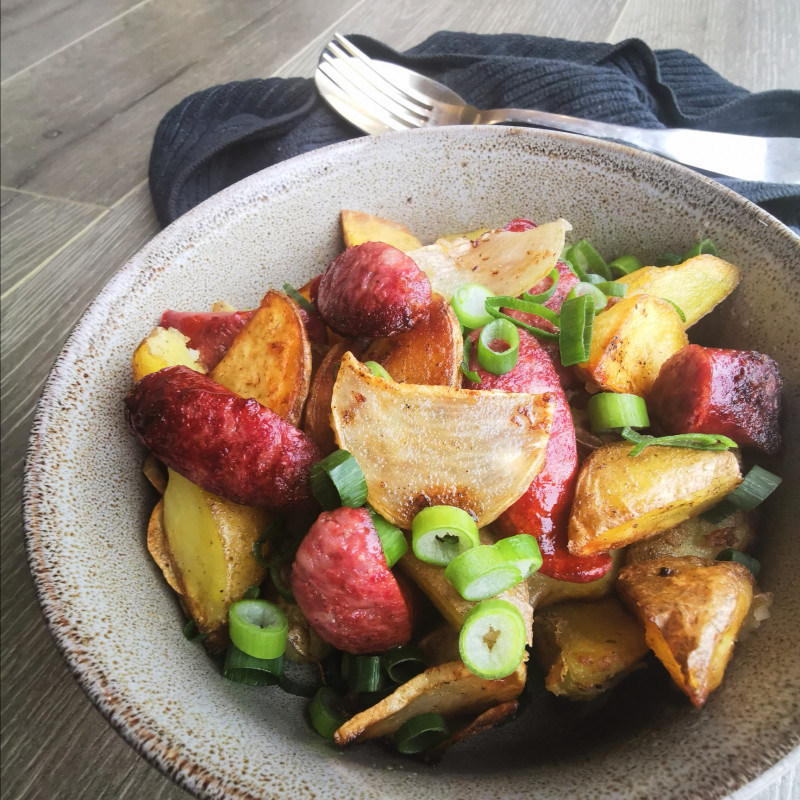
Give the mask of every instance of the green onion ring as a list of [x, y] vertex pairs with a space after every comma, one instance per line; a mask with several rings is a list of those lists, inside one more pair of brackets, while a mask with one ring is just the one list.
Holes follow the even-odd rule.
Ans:
[[315, 314], [317, 313], [315, 306], [294, 288], [290, 283], [287, 282], [283, 284], [283, 291], [302, 308], [307, 312]]
[[517, 534], [497, 541], [493, 546], [505, 562], [512, 564], [518, 568], [524, 580], [540, 569], [544, 561], [536, 538], [529, 534]]
[[513, 563], [507, 561], [498, 549], [490, 545], [479, 545], [460, 554], [451, 560], [445, 569], [444, 575], [463, 598], [469, 601], [477, 601], [487, 599], [503, 592], [520, 582], [523, 578], [519, 568]]
[[335, 732], [345, 721], [345, 717], [338, 708], [341, 698], [334, 688], [327, 686], [322, 686], [316, 692], [309, 706], [309, 716], [313, 727], [320, 735], [329, 740], [333, 740]]
[[485, 309], [485, 300], [494, 296], [492, 292], [480, 284], [469, 283], [458, 286], [452, 294], [450, 303], [459, 321], [464, 328], [472, 330], [482, 327], [491, 321], [492, 317]]
[[536, 295], [532, 295], [526, 292], [521, 295], [521, 299], [526, 302], [530, 302], [538, 304], [543, 304], [552, 297], [556, 290], [560, 279], [560, 274], [557, 268], [554, 268], [546, 275], [553, 281], [550, 287], [542, 293]]
[[[478, 342], [478, 362], [483, 369], [494, 375], [502, 375], [511, 371], [517, 363], [519, 355], [519, 333], [517, 327], [509, 321], [504, 319], [494, 319], [481, 330]], [[503, 342], [507, 347], [499, 352], [491, 348], [492, 344], [498, 340]]]
[[649, 427], [650, 423], [645, 401], [642, 397], [632, 394], [609, 392], [602, 392], [592, 396], [589, 400], [587, 408], [592, 432], [601, 433], [626, 427], [635, 428], [644, 428]]
[[409, 755], [423, 752], [432, 748], [444, 741], [449, 735], [448, 727], [443, 717], [437, 713], [429, 712], [410, 718], [398, 728], [394, 735], [393, 740], [396, 748], [400, 753]]
[[430, 506], [417, 513], [412, 522], [412, 548], [416, 557], [423, 562], [441, 566], [449, 564], [452, 559], [464, 552], [479, 545], [479, 534], [477, 525], [472, 516], [457, 506]]
[[377, 534], [380, 540], [388, 568], [391, 569], [395, 564], [408, 550], [408, 542], [400, 529], [388, 521], [367, 505], [367, 510], [371, 518]]
[[516, 326], [525, 330], [540, 338], [555, 340], [558, 339], [558, 334], [551, 331], [547, 331], [516, 319], [504, 313], [499, 309], [504, 308], [521, 311], [540, 317], [552, 323], [557, 327], [560, 327], [560, 315], [543, 305], [529, 302], [508, 296], [501, 296], [486, 300], [486, 309], [493, 317], [507, 320]]
[[527, 636], [525, 624], [520, 611], [512, 604], [504, 600], [494, 598], [477, 603], [467, 614], [464, 620], [459, 637], [459, 651], [463, 662], [471, 672], [485, 679], [497, 679], [505, 677], [515, 671], [524, 657]]
[[229, 610], [229, 631], [231, 640], [236, 647], [247, 655], [260, 659], [275, 659], [281, 656], [285, 650], [288, 630], [288, 622], [285, 613], [275, 604], [265, 600], [241, 600], [232, 604]]
[[760, 564], [758, 560], [738, 550], [729, 547], [724, 549], [717, 554], [716, 560], [721, 561], [737, 562], [743, 565], [752, 573], [754, 578], [757, 578], [760, 571]]
[[340, 449], [313, 465], [310, 476], [312, 492], [325, 510], [331, 511], [342, 506], [357, 508], [362, 506], [367, 498], [367, 486], [364, 474], [353, 455], [347, 451]]
[[561, 308], [561, 331], [559, 337], [559, 346], [560, 358], [563, 366], [570, 366], [584, 362], [588, 360], [591, 348], [591, 338], [594, 315], [594, 305], [591, 298], [585, 295], [564, 301]]

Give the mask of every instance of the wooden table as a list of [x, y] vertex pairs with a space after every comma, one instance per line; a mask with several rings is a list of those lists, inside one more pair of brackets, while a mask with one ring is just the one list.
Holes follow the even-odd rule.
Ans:
[[[35, 405], [48, 371], [76, 320], [111, 275], [158, 230], [146, 184], [147, 159], [155, 127], [164, 113], [187, 94], [220, 82], [253, 77], [311, 75], [321, 48], [334, 30], [369, 34], [403, 50], [441, 29], [526, 33], [613, 43], [636, 35], [655, 48], [682, 48], [693, 52], [732, 81], [754, 91], [779, 88], [800, 89], [800, 4], [795, 0], [730, 0], [727, 4], [705, 0], [565, 0], [535, 3], [530, 0], [324, 0], [81, 0], [2, 0], [2, 436], [2, 796], [8, 800], [27, 798], [179, 798], [188, 796], [134, 753], [81, 693], [57, 650], [40, 615], [24, 551], [21, 511], [23, 459]], [[785, 760], [770, 772], [770, 786], [754, 795], [748, 789], [736, 796], [788, 800], [800, 782]]]

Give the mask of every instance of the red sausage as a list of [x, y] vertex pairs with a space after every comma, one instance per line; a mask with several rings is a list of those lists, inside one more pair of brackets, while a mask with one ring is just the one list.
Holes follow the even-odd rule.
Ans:
[[160, 324], [162, 328], [175, 328], [189, 338], [188, 346], [199, 351], [200, 360], [209, 372], [217, 365], [229, 348], [237, 334], [243, 329], [255, 311], [213, 312], [180, 312], [168, 310], [162, 313]]
[[517, 364], [509, 373], [495, 377], [477, 365], [476, 348], [472, 348], [470, 368], [478, 372], [482, 383], [469, 383], [467, 388], [474, 388], [536, 393], [552, 392], [556, 400], [552, 428], [546, 449], [544, 466], [522, 497], [501, 515], [495, 523], [495, 529], [504, 537], [526, 532], [537, 537], [543, 557], [542, 573], [559, 580], [581, 583], [595, 580], [603, 576], [611, 567], [611, 558], [606, 554], [582, 557], [570, 554], [567, 549], [567, 525], [577, 477], [578, 461], [574, 427], [569, 407], [550, 358], [534, 336], [520, 329], [519, 358]]
[[670, 434], [689, 433], [713, 433], [727, 436], [743, 446], [752, 446], [769, 453], [776, 453], [782, 445], [779, 424], [782, 381], [777, 364], [769, 356], [753, 351], [742, 351], [703, 347], [693, 344], [685, 347], [664, 363], [648, 397], [648, 407], [665, 432]]
[[412, 611], [410, 603], [387, 565], [381, 544], [369, 514], [364, 508], [343, 508], [330, 512], [323, 512], [312, 526], [298, 548], [291, 574], [291, 587], [298, 605], [316, 632], [336, 648], [355, 654], [378, 653], [409, 641], [412, 631]]
[[411, 329], [428, 314], [431, 300], [431, 288], [429, 280], [412, 259], [400, 250], [382, 242], [368, 242], [347, 249], [333, 260], [324, 272], [317, 291], [316, 302], [320, 315], [329, 327], [341, 335], [372, 338], [385, 336]]
[[242, 504], [280, 509], [295, 507], [311, 498], [309, 479], [311, 466], [322, 458], [320, 450], [305, 434], [254, 400], [240, 397], [209, 378], [186, 367], [175, 365], [147, 375], [136, 384], [126, 398], [126, 419], [131, 432], [166, 465], [208, 491]]

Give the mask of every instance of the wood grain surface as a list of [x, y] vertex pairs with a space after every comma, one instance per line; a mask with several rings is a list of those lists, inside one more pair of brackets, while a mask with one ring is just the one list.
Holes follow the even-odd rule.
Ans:
[[[185, 95], [216, 83], [252, 77], [312, 75], [320, 49], [334, 30], [369, 34], [403, 50], [439, 29], [524, 33], [613, 42], [637, 36], [656, 48], [686, 48], [732, 81], [751, 90], [800, 89], [800, 4], [795, 0], [671, 0], [564, 0], [555, 3], [526, 0], [203, 0], [2, 0], [2, 282], [0, 286], [2, 381], [2, 531], [0, 561], [2, 652], [2, 798], [10, 800], [101, 798], [172, 800], [188, 796], [134, 753], [92, 706], [70, 675], [41, 618], [25, 556], [21, 514], [23, 460], [35, 406], [48, 371], [77, 319], [112, 274], [158, 230], [145, 181], [150, 144], [159, 119]], [[797, 796], [798, 778], [784, 763], [771, 772], [771, 785], [757, 792], [744, 790], [735, 797], [780, 800]]]

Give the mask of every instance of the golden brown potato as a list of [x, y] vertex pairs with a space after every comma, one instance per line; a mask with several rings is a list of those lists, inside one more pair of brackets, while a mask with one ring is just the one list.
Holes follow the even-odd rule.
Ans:
[[185, 605], [201, 633], [215, 634], [226, 627], [228, 609], [232, 603], [242, 598], [249, 585], [260, 585], [266, 572], [255, 560], [252, 550], [253, 545], [265, 531], [270, 519], [266, 511], [237, 504], [207, 492], [170, 469], [167, 486], [163, 499], [163, 524], [172, 572]]
[[349, 210], [341, 210], [342, 233], [346, 247], [352, 247], [369, 241], [374, 242], [384, 242], [404, 251], [413, 250], [422, 246], [420, 240], [403, 224], [378, 217], [361, 211]]
[[703, 254], [676, 265], [664, 267], [644, 267], [620, 278], [616, 282], [628, 285], [627, 297], [640, 294], [647, 294], [672, 301], [681, 308], [686, 318], [684, 328], [688, 328], [708, 313], [735, 289], [739, 281], [739, 271], [735, 266], [715, 256]]
[[594, 602], [567, 602], [549, 606], [546, 610], [537, 612], [534, 623], [534, 640], [537, 656], [546, 674], [545, 687], [551, 693], [573, 700], [590, 700], [612, 687], [639, 666], [648, 649], [641, 624], [624, 609], [615, 596]]
[[312, 367], [311, 349], [305, 327], [297, 305], [285, 294], [270, 289], [253, 316], [235, 338], [227, 352], [211, 373], [213, 379], [242, 397], [253, 398], [294, 425], [299, 423], [308, 392]]
[[669, 557], [636, 563], [622, 568], [617, 584], [621, 598], [644, 624], [646, 640], [675, 682], [689, 697], [694, 706], [701, 707], [709, 695], [721, 682], [735, 643], [752, 601], [755, 582], [749, 570], [739, 563], [715, 561], [688, 556], [681, 558]]
[[433, 293], [429, 316], [409, 331], [392, 336], [372, 340], [360, 358], [363, 362], [375, 361], [385, 368], [393, 380], [404, 383], [447, 386], [458, 388], [461, 384], [461, 365], [463, 353], [463, 340], [458, 320], [449, 303], [440, 295]]
[[666, 360], [689, 343], [680, 316], [668, 301], [646, 295], [637, 295], [622, 300], [596, 316], [593, 325], [589, 360], [575, 367], [582, 380], [589, 381], [605, 391], [635, 394], [646, 397]]
[[158, 501], [153, 510], [150, 517], [147, 530], [147, 545], [149, 553], [162, 572], [169, 586], [181, 596], [182, 588], [173, 568], [165, 530], [163, 512], [164, 503], [163, 498]]
[[660, 446], [650, 446], [634, 457], [629, 456], [632, 446], [630, 442], [621, 441], [598, 448], [586, 460], [580, 468], [568, 530], [570, 552], [577, 555], [587, 555], [614, 550], [670, 529], [687, 519], [698, 515], [718, 502], [742, 481], [737, 458], [729, 451], [719, 452]]
[[280, 597], [278, 604], [286, 615], [288, 623], [287, 642], [285, 655], [288, 660], [294, 663], [318, 663], [331, 651], [331, 646], [326, 642], [315, 632], [297, 604]]
[[134, 381], [136, 382], [146, 375], [169, 366], [183, 365], [202, 373], [206, 372], [200, 361], [198, 351], [188, 347], [189, 338], [174, 328], [155, 327], [139, 345], [134, 352], [131, 363]]
[[143, 464], [142, 470], [149, 483], [154, 487], [159, 494], [163, 495], [166, 488], [167, 480], [166, 468], [163, 463], [156, 458], [152, 453], [148, 453]]

